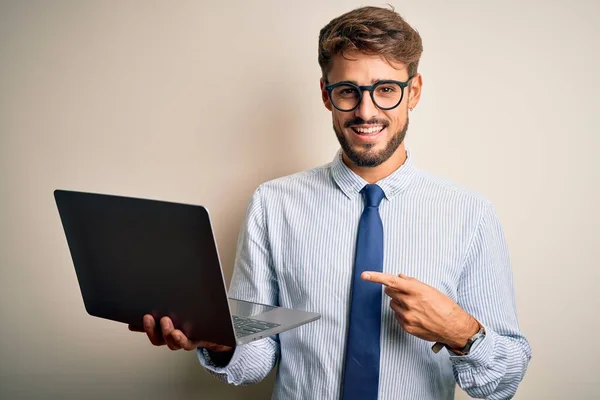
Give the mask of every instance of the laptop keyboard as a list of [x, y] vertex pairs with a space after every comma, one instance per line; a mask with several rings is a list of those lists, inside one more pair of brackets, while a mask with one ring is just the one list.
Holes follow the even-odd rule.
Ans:
[[241, 337], [260, 332], [279, 326], [279, 324], [262, 321], [254, 319], [236, 316], [234, 314], [233, 319], [236, 336]]

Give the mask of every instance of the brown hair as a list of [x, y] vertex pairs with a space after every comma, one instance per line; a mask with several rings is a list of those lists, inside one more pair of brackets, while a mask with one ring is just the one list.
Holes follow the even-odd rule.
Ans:
[[375, 7], [361, 7], [346, 13], [332, 20], [319, 31], [318, 61], [323, 74], [323, 79], [327, 81], [327, 74], [330, 68], [333, 56], [353, 51], [358, 51], [364, 54], [373, 55], [382, 55], [387, 61], [399, 62], [407, 65], [409, 76], [413, 76], [417, 71], [420, 58], [423, 50], [421, 37], [418, 32], [413, 29], [390, 5], [391, 9]]

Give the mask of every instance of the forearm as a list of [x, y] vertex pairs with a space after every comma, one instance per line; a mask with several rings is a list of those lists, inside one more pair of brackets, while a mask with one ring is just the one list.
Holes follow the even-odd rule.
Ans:
[[[254, 303], [270, 305], [278, 305], [278, 287], [273, 265], [268, 238], [264, 210], [259, 189], [257, 189], [250, 201], [238, 240], [235, 266], [229, 289], [229, 297]], [[230, 384], [241, 385], [256, 383], [264, 379], [273, 369], [279, 356], [280, 348], [278, 341], [272, 338], [266, 338], [236, 347], [234, 352], [228, 360], [230, 354], [219, 354], [214, 361], [208, 352], [198, 348], [198, 357], [201, 364], [209, 373]]]
[[457, 292], [458, 304], [468, 313], [478, 320], [484, 327], [487, 336], [474, 344], [467, 356], [460, 356], [450, 353], [455, 375], [458, 385], [472, 397], [494, 399], [508, 399], [514, 396], [524, 376], [532, 354], [530, 346], [526, 338], [519, 328], [511, 265], [506, 242], [497, 215], [489, 203], [483, 210], [479, 224], [466, 252], [465, 265]]
[[228, 363], [226, 359], [229, 355], [223, 354], [218, 356], [219, 359], [212, 360], [209, 352], [204, 349], [198, 349], [197, 353], [201, 365], [212, 375], [223, 381], [233, 385], [244, 385], [257, 383], [264, 379], [272, 370], [276, 364], [279, 353], [279, 343], [271, 338], [267, 338], [237, 347], [236, 348]]
[[452, 353], [450, 358], [453, 364], [454, 372], [458, 385], [472, 397], [476, 398], [497, 399], [508, 399], [515, 395], [519, 384], [524, 377], [531, 354], [530, 346], [526, 339], [522, 336], [501, 335], [486, 328], [486, 337], [472, 349], [467, 356], [457, 356]]

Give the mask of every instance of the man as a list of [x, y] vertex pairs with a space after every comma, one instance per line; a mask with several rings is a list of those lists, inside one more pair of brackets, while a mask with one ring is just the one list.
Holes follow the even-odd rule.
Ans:
[[322, 69], [321, 90], [324, 106], [331, 112], [334, 131], [342, 149], [330, 164], [261, 184], [252, 196], [238, 243], [236, 262], [230, 288], [231, 297], [321, 313], [322, 319], [275, 336], [232, 349], [216, 344], [191, 342], [166, 318], [161, 319], [159, 329], [150, 315], [144, 318], [147, 334], [154, 345], [166, 344], [172, 349], [198, 350], [199, 362], [214, 375], [235, 386], [262, 381], [279, 361], [274, 399], [453, 399], [456, 382], [473, 397], [499, 399], [512, 398], [525, 373], [531, 354], [530, 346], [519, 330], [512, 283], [512, 272], [501, 227], [492, 205], [485, 198], [417, 169], [404, 144], [409, 112], [418, 105], [423, 79], [417, 71], [422, 49], [421, 36], [393, 10], [366, 6], [337, 17], [321, 30], [319, 40], [319, 63]]

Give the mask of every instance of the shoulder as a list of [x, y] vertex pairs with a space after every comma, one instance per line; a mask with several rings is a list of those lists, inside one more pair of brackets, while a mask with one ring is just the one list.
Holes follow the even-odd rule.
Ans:
[[331, 163], [329, 163], [270, 180], [261, 184], [257, 187], [256, 191], [260, 193], [261, 198], [266, 199], [287, 195], [299, 196], [305, 193], [321, 189], [328, 186], [331, 182], [331, 177], [330, 173]]
[[484, 194], [448, 178], [420, 169], [415, 168], [415, 178], [411, 188], [413, 195], [417, 197], [422, 201], [431, 205], [436, 205], [447, 211], [451, 211], [465, 213], [474, 217], [479, 216], [480, 218], [484, 214], [493, 210], [493, 204]]
[[449, 178], [440, 176], [421, 169], [417, 169], [417, 184], [419, 184], [423, 187], [434, 193], [440, 193], [451, 194], [461, 198], [468, 199], [480, 203], [488, 203], [491, 201], [481, 193], [473, 189], [463, 185]]

